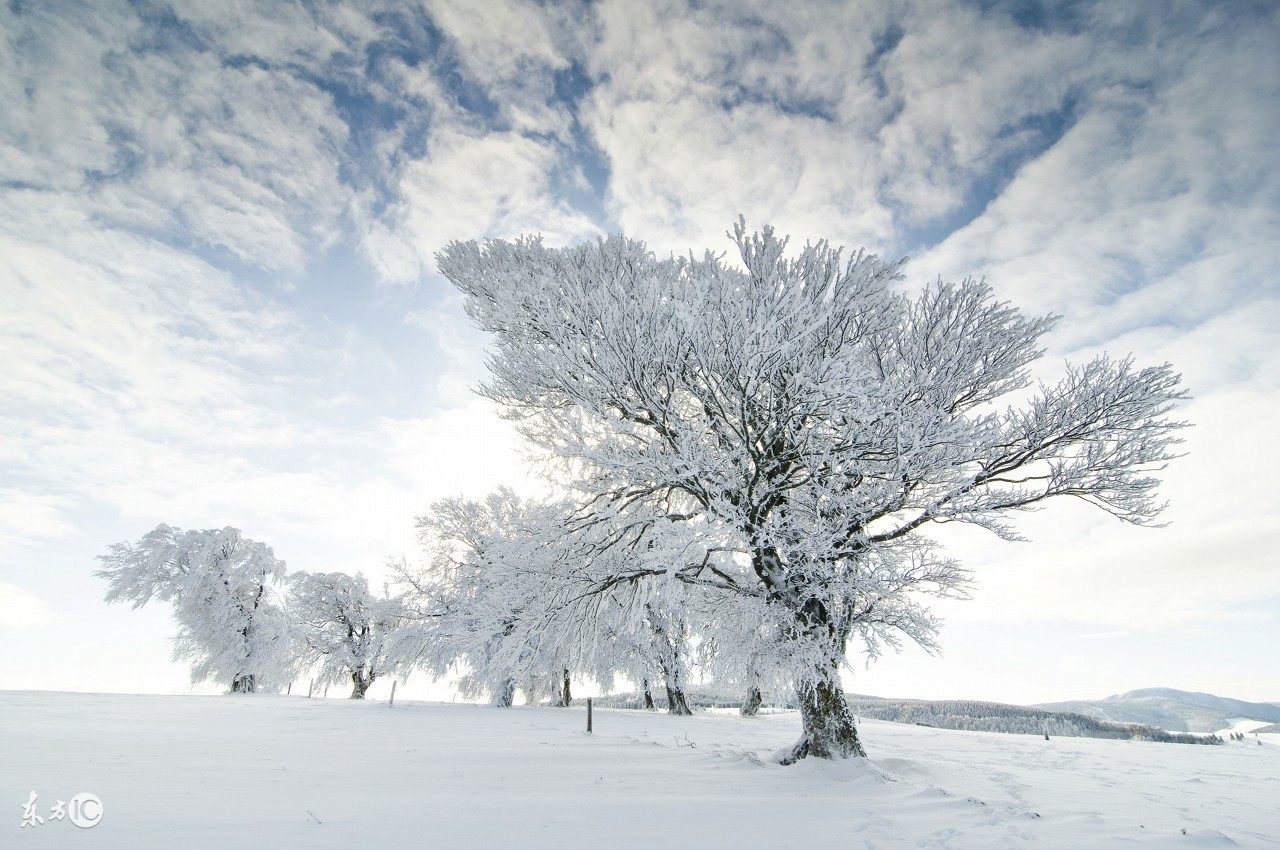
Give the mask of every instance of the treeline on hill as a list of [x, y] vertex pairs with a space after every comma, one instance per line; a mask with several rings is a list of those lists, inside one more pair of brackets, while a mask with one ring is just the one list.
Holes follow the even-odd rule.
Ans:
[[941, 701], [895, 700], [867, 697], [849, 696], [848, 701], [851, 709], [860, 716], [883, 720], [957, 730], [998, 732], [1020, 734], [1045, 734], [1062, 737], [1086, 737], [1194, 744], [1222, 744], [1222, 739], [1215, 735], [1196, 735], [1179, 732], [1171, 732], [1148, 725], [1098, 720], [1081, 714], [1049, 711], [999, 703], [957, 700]]

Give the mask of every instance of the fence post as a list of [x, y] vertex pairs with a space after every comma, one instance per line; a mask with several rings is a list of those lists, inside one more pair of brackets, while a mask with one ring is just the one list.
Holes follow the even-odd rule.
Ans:
[[312, 698], [314, 686], [314, 680], [309, 680], [308, 699]]
[[389, 703], [389, 707], [394, 706], [394, 701], [395, 693], [397, 682], [393, 679], [393, 683]]
[[588, 697], [587, 700], [587, 733], [592, 733], [592, 698]]

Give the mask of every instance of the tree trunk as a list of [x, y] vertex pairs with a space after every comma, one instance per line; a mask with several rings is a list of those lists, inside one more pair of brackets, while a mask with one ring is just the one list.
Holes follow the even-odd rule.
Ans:
[[255, 674], [238, 674], [233, 680], [231, 690], [232, 693], [255, 693]]
[[837, 671], [833, 669], [816, 681], [798, 681], [796, 688], [802, 719], [803, 736], [781, 762], [791, 764], [806, 756], [829, 759], [837, 759], [867, 756], [858, 736], [854, 717], [848, 706], [841, 688]]
[[568, 668], [563, 671], [562, 681], [553, 681], [552, 693], [553, 695], [552, 702], [555, 707], [567, 707], [571, 704], [570, 679]]
[[668, 703], [668, 710], [670, 714], [682, 716], [691, 716], [692, 712], [687, 703], [683, 690], [677, 687], [673, 688], [669, 683], [666, 688]]
[[516, 686], [514, 679], [508, 677], [503, 682], [493, 693], [492, 697], [491, 704], [497, 707], [511, 707], [513, 703]]
[[804, 657], [816, 650], [822, 659], [806, 670], [798, 671], [795, 686], [802, 718], [802, 737], [781, 761], [790, 765], [807, 756], [828, 759], [838, 759], [867, 756], [858, 737], [855, 719], [846, 702], [839, 678], [839, 666], [844, 656], [850, 625], [848, 612], [832, 611], [819, 596], [807, 592], [800, 572], [784, 570], [776, 548], [764, 545], [753, 554], [753, 565], [758, 576], [770, 588], [776, 603], [791, 608], [795, 621], [791, 637], [798, 642], [799, 657]]
[[647, 710], [655, 710], [655, 706], [648, 679], [643, 679], [643, 685], [644, 707]]
[[762, 694], [759, 688], [754, 686], [749, 688], [740, 708], [740, 714], [743, 716], [756, 716], [762, 703]]
[[353, 691], [350, 697], [352, 699], [364, 699], [368, 688], [372, 685], [376, 677], [375, 675], [365, 675], [360, 671], [352, 671]]
[[648, 614], [653, 634], [653, 645], [656, 650], [656, 659], [658, 667], [665, 679], [669, 714], [687, 716], [692, 714], [683, 692], [684, 670], [684, 625], [678, 621], [673, 625], [665, 623], [662, 615], [651, 606], [647, 605], [646, 610]]

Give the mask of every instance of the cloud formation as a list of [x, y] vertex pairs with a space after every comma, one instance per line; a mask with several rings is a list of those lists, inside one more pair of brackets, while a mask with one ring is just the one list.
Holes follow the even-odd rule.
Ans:
[[[914, 256], [907, 286], [985, 274], [1001, 296], [1033, 312], [1061, 314], [1042, 373], [1102, 350], [1178, 365], [1194, 393], [1186, 457], [1167, 472], [1171, 528], [1137, 534], [1071, 509], [1030, 521], [1039, 546], [1000, 548], [978, 538], [957, 543], [984, 583], [975, 601], [949, 611], [961, 637], [955, 669], [981, 668], [965, 654], [970, 627], [1015, 628], [1048, 616], [1090, 634], [1131, 626], [1147, 637], [1234, 617], [1274, 641], [1280, 584], [1269, 566], [1279, 506], [1267, 483], [1280, 474], [1266, 429], [1280, 402], [1274, 341], [1280, 328], [1280, 55], [1280, 9], [1246, 0], [1147, 7], [1091, 2], [1044, 6], [1005, 2], [657, 3], [432, 2], [404, 4], [6, 4], [0, 14], [0, 326], [0, 581], [11, 604], [35, 606], [31, 643], [96, 617], [92, 555], [163, 520], [186, 527], [232, 523], [269, 542], [297, 568], [378, 570], [382, 558], [411, 546], [411, 517], [439, 496], [529, 480], [509, 428], [465, 389], [482, 377], [483, 343], [435, 270], [433, 255], [447, 241], [537, 233], [560, 245], [623, 229], [661, 253], [728, 249], [725, 232], [739, 214], [792, 235]], [[992, 687], [1009, 688], [1017, 676], [993, 670]]]

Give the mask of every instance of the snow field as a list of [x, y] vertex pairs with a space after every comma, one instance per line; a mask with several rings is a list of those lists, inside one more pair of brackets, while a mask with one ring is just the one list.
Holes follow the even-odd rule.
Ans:
[[[860, 726], [871, 758], [837, 763], [808, 760], [784, 769], [768, 757], [800, 736], [799, 717], [794, 712], [750, 718], [705, 714], [680, 718], [656, 713], [596, 709], [593, 735], [585, 734], [585, 706], [496, 708], [464, 704], [362, 702], [275, 696], [144, 696], [0, 691], [0, 847], [170, 848], [283, 847], [586, 847], [659, 842], [668, 847], [813, 847], [815, 842], [847, 848], [928, 848], [1280, 847], [1280, 747], [1245, 741], [1214, 747], [959, 732], [870, 721]], [[48, 819], [51, 805], [81, 792], [95, 793], [103, 802], [103, 820], [88, 830]], [[21, 828], [22, 810], [33, 790], [43, 825]]]

